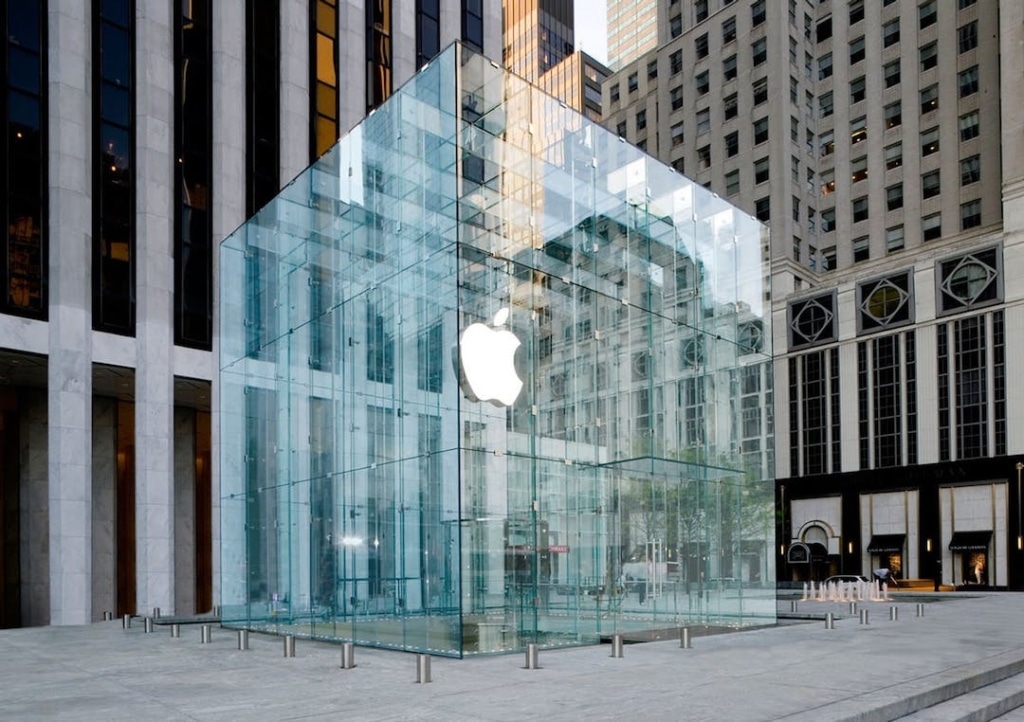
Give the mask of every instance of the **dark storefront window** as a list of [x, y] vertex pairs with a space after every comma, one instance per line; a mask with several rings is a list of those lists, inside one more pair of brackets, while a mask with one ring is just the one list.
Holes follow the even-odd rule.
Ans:
[[175, 343], [210, 350], [212, 342], [212, 288], [211, 163], [211, 8], [209, 0], [181, 0], [176, 26], [175, 91], [176, 172], [175, 261]]
[[130, 0], [106, 0], [93, 3], [93, 91], [95, 156], [93, 210], [93, 328], [129, 336], [135, 332], [134, 147], [134, 2]]
[[366, 110], [368, 114], [391, 95], [393, 85], [392, 70], [392, 25], [391, 0], [369, 0], [366, 13], [367, 23], [366, 40], [367, 50], [366, 55], [367, 77], [367, 99]]
[[4, 200], [5, 240], [0, 269], [4, 291], [0, 300], [0, 311], [42, 319], [47, 315], [46, 271], [47, 265], [47, 244], [44, 230], [47, 178], [45, 117], [46, 41], [46, 3], [41, 0], [16, 0], [1, 3], [0, 28], [6, 41], [2, 61], [6, 88], [2, 96], [0, 112], [4, 122], [4, 170], [0, 191]]
[[251, 216], [274, 197], [280, 186], [280, 92], [279, 33], [280, 15], [279, 0], [248, 0], [246, 6], [247, 53], [246, 58], [247, 106], [246, 129], [247, 134], [246, 215]]
[[317, 0], [313, 5], [311, 41], [311, 87], [315, 89], [311, 96], [311, 159], [314, 160], [328, 150], [337, 140], [339, 135], [337, 38], [338, 30], [337, 0]]

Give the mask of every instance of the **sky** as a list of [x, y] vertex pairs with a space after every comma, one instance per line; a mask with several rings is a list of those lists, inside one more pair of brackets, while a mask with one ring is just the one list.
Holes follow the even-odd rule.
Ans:
[[577, 50], [582, 50], [601, 62], [607, 64], [606, 0], [574, 0], [575, 32], [575, 46]]

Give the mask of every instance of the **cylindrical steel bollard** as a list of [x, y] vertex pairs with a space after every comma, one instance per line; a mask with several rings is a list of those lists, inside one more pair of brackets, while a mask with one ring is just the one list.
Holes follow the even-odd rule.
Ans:
[[161, 611], [160, 607], [154, 607], [152, 616], [156, 619], [161, 617]]
[[144, 620], [144, 633], [153, 633], [153, 619], [150, 617], [146, 617]]
[[539, 669], [538, 658], [538, 645], [535, 643], [528, 643], [525, 652], [525, 669], [532, 670]]
[[245, 629], [239, 629], [238, 632], [237, 647], [239, 651], [244, 651], [249, 649], [249, 631]]
[[201, 644], [207, 644], [211, 643], [211, 625], [207, 624], [203, 624], [201, 627]]
[[283, 639], [283, 653], [284, 657], [295, 657], [295, 637], [292, 635], [285, 635]]
[[221, 609], [220, 605], [215, 605], [213, 608], [213, 616], [218, 617], [222, 616], [221, 615]]
[[691, 648], [690, 631], [689, 627], [682, 627], [680, 630], [680, 648], [685, 649]]
[[123, 629], [129, 629], [131, 626], [131, 614], [124, 614], [122, 618], [122, 623]]
[[350, 642], [343, 642], [341, 649], [341, 669], [351, 669], [355, 667], [354, 656], [354, 643]]
[[624, 656], [623, 649], [623, 638], [621, 634], [615, 634], [612, 639], [612, 648], [611, 657], [616, 658], [621, 658]]
[[898, 607], [894, 605], [889, 608], [889, 617], [890, 621], [898, 621]]
[[106, 611], [104, 612], [103, 613], [103, 621], [110, 621], [114, 618], [112, 612]]
[[172, 638], [180, 638], [180, 624], [175, 623], [170, 626], [170, 633]]
[[798, 609], [798, 604], [797, 600], [791, 600], [790, 605], [790, 613], [797, 613]]
[[855, 601], [851, 601], [850, 603], [849, 601], [849, 613], [852, 615], [857, 614], [857, 604]]
[[924, 603], [916, 603], [916, 617], [924, 617]]
[[417, 654], [417, 677], [416, 682], [420, 684], [431, 683], [431, 670], [430, 655], [426, 654]]
[[825, 615], [825, 629], [829, 630], [834, 629], [834, 614], [830, 612]]
[[869, 625], [869, 620], [868, 609], [860, 609], [860, 625]]

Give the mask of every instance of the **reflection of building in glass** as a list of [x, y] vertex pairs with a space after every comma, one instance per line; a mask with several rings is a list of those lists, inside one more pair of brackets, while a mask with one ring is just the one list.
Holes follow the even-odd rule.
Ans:
[[[222, 610], [227, 624], [445, 654], [508, 651], [535, 641], [548, 646], [585, 643], [616, 631], [662, 628], [685, 621], [746, 626], [775, 620], [771, 459], [762, 443], [770, 429], [770, 326], [760, 224], [481, 56], [452, 45], [221, 245], [222, 275], [246, 282], [222, 285]], [[512, 405], [503, 405], [502, 368], [511, 380]], [[485, 357], [507, 343], [505, 355]]]

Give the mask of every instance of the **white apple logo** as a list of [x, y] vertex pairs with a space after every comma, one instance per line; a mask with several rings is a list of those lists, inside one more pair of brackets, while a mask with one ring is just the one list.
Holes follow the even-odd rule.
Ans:
[[473, 323], [461, 334], [459, 347], [460, 351], [462, 385], [467, 397], [474, 401], [489, 401], [498, 405], [511, 406], [521, 391], [523, 384], [514, 367], [515, 350], [521, 345], [519, 339], [504, 326], [509, 314], [509, 308], [501, 308], [494, 316], [492, 328], [482, 323]]

